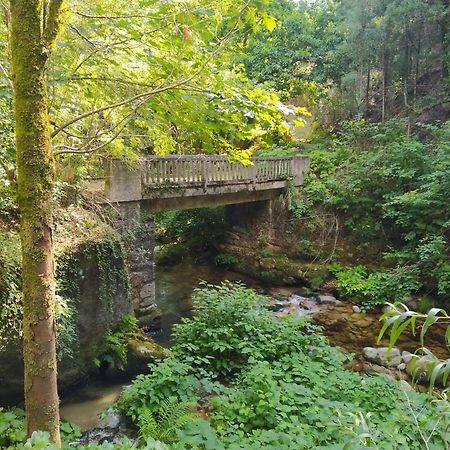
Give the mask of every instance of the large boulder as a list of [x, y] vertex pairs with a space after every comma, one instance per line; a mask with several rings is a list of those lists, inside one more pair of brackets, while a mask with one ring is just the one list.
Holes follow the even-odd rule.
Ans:
[[[58, 380], [60, 391], [84, 379], [94, 367], [93, 363], [99, 343], [107, 330], [114, 327], [125, 315], [132, 313], [128, 277], [122, 245], [119, 237], [111, 228], [86, 214], [78, 211], [78, 216], [67, 223], [59, 224], [57, 236], [57, 291], [59, 298], [59, 306], [64, 312], [59, 321], [58, 350], [59, 354], [58, 371]], [[16, 402], [22, 398], [23, 386], [23, 372], [22, 343], [19, 335], [12, 330], [8, 335], [8, 340], [0, 343], [0, 404]], [[16, 301], [17, 315], [20, 319], [22, 308], [20, 295]], [[6, 299], [4, 292], [0, 291], [0, 306], [11, 299]]]

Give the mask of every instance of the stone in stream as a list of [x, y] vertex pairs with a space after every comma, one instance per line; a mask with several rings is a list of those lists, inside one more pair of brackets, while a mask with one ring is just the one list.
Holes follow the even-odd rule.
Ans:
[[412, 359], [414, 355], [411, 353], [407, 351], [403, 351], [402, 353], [402, 357], [403, 363], [407, 364], [405, 365], [409, 364]]
[[378, 348], [366, 347], [363, 350], [363, 355], [367, 360], [385, 367], [395, 367], [402, 363], [402, 359], [401, 354], [399, 349], [394, 347], [390, 350], [385, 347]]
[[355, 313], [361, 313], [361, 310], [359, 306], [355, 305], [354, 306], [353, 304], [352, 309]]
[[411, 391], [413, 390], [412, 386], [405, 380], [399, 380], [399, 384], [402, 391], [407, 391], [405, 392]]
[[99, 428], [105, 428], [118, 429], [121, 424], [121, 423], [125, 421], [125, 418], [120, 413], [116, 412], [111, 412], [99, 422], [98, 427]]
[[329, 294], [320, 294], [319, 296], [318, 294], [318, 299], [317, 303], [319, 304], [330, 305], [334, 304], [337, 305], [341, 303], [340, 301], [336, 299], [333, 295]]
[[[407, 366], [407, 372], [416, 382], [423, 383], [428, 383], [430, 380], [431, 372], [433, 371], [436, 359], [429, 355], [425, 355], [419, 358], [418, 358], [416, 362]], [[435, 383], [438, 384], [442, 384], [443, 376], [442, 371], [436, 378]]]

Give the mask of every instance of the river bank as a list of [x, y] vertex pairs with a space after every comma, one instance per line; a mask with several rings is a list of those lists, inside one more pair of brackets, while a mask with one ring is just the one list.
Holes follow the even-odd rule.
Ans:
[[[367, 373], [383, 373], [398, 379], [409, 379], [406, 373], [394, 367], [388, 367], [368, 361], [364, 357], [364, 348], [385, 346], [389, 343], [385, 340], [378, 345], [377, 338], [381, 325], [379, 319], [382, 311], [377, 311], [366, 313], [350, 302], [341, 300], [327, 292], [315, 291], [299, 286], [275, 286], [263, 283], [247, 276], [231, 271], [210, 263], [198, 263], [187, 257], [175, 265], [156, 268], [156, 302], [161, 314], [160, 328], [149, 332], [150, 336], [159, 344], [165, 347], [170, 347], [172, 329], [175, 324], [180, 322], [183, 317], [190, 317], [192, 313], [192, 292], [205, 283], [216, 284], [226, 280], [243, 283], [268, 297], [270, 307], [276, 315], [300, 315], [309, 316], [314, 323], [322, 327], [323, 334], [328, 337], [331, 344], [354, 356], [353, 361], [347, 366], [350, 370]], [[116, 401], [125, 386], [132, 382], [130, 378], [116, 381], [95, 381], [76, 391], [63, 400], [61, 414], [64, 419], [74, 422], [84, 430], [101, 425], [98, 414]], [[399, 351], [414, 351], [418, 346], [418, 339], [406, 334], [399, 339], [398, 345]], [[446, 350], [444, 338], [438, 333], [430, 334], [432, 350], [437, 354], [444, 357]]]

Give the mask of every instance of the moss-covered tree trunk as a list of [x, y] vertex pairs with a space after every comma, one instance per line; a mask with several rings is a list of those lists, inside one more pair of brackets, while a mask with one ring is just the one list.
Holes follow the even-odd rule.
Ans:
[[10, 41], [12, 60], [14, 91], [14, 107], [18, 180], [18, 204], [20, 209], [23, 275], [24, 323], [25, 402], [28, 434], [36, 430], [48, 431], [54, 443], [60, 444], [59, 427], [59, 403], [57, 389], [57, 380], [54, 275], [54, 262], [52, 232], [52, 192], [54, 176], [54, 166], [52, 156], [46, 85], [46, 71], [47, 61], [57, 35], [62, 0], [11, 0], [11, 18]]

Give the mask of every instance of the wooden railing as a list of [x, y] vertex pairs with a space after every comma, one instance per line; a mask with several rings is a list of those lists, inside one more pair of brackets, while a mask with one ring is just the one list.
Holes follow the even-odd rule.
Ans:
[[142, 182], [146, 188], [173, 185], [181, 185], [204, 184], [204, 185], [249, 182], [257, 183], [281, 180], [292, 178], [295, 184], [300, 184], [303, 178], [303, 174], [308, 165], [308, 157], [271, 157], [251, 158], [252, 165], [244, 165], [240, 163], [229, 163], [226, 157], [201, 155], [197, 156], [176, 156], [172, 155], [163, 157], [146, 157], [141, 160], [142, 176]]

